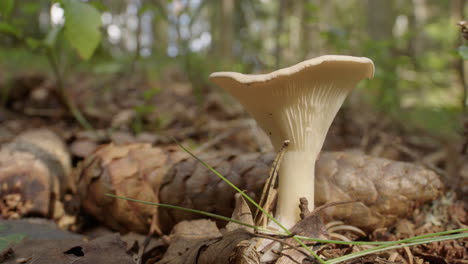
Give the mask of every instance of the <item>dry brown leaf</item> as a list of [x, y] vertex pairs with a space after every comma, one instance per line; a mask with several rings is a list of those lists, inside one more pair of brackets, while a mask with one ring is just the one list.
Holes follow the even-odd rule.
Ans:
[[[300, 221], [291, 228], [291, 233], [302, 236], [324, 239], [329, 239], [325, 224], [324, 224], [320, 215], [321, 210], [310, 212], [308, 209], [308, 202], [306, 198], [301, 198], [301, 202], [300, 206], [301, 212], [301, 216], [302, 220]], [[303, 263], [303, 261], [306, 261], [306, 255], [310, 255], [309, 254], [306, 249], [302, 247], [292, 238], [287, 238], [285, 242], [296, 247], [297, 248], [288, 248], [284, 249], [281, 253], [282, 254], [276, 262], [278, 264], [286, 264]]]
[[75, 240], [27, 240], [13, 247], [14, 256], [6, 261], [6, 264], [28, 263], [41, 264], [61, 263], [68, 264], [76, 263], [85, 264], [90, 264], [99, 263], [103, 264], [110, 263], [135, 264], [131, 256], [126, 253], [126, 244], [120, 239], [119, 235], [114, 234], [101, 237], [97, 239], [88, 242], [84, 242]]
[[[229, 263], [238, 264], [256, 264], [260, 263], [260, 255], [256, 247], [257, 239], [253, 238], [246, 240], [240, 241], [234, 248], [229, 258]], [[233, 212], [231, 218], [235, 220], [240, 221], [247, 224], [254, 225], [254, 222], [251, 210], [247, 203], [241, 194], [237, 193], [236, 192], [235, 197], [236, 204]], [[254, 232], [253, 228], [246, 227], [233, 222], [229, 222], [225, 228], [227, 232], [232, 232], [238, 229], [242, 229], [248, 232], [252, 233]]]
[[185, 221], [181, 222], [174, 227], [169, 248], [159, 264], [189, 264], [202, 263], [207, 264], [230, 263], [235, 263], [232, 254], [236, 249], [238, 244], [253, 237], [253, 235], [243, 229], [238, 229], [221, 235], [214, 222], [209, 220], [194, 220], [192, 221]]
[[[254, 225], [254, 223], [251, 210], [244, 198], [239, 193], [235, 193], [235, 207], [232, 214], [231, 219], [233, 219], [249, 225]], [[253, 229], [233, 222], [228, 222], [228, 223], [225, 228], [228, 232], [231, 231], [241, 228], [247, 231], [251, 232], [255, 231]]]
[[77, 157], [84, 158], [88, 157], [90, 155], [95, 151], [97, 147], [97, 143], [93, 140], [85, 139], [78, 139], [73, 142], [70, 146], [70, 150], [71, 154]]

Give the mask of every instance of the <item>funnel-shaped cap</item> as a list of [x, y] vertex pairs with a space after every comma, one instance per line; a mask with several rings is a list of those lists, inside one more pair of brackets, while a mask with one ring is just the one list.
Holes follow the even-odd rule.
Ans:
[[287, 138], [291, 141], [289, 149], [294, 150], [321, 149], [323, 141], [331, 123], [349, 91], [353, 89], [360, 80], [373, 77], [374, 69], [373, 63], [369, 58], [347, 56], [327, 55], [305, 61], [290, 67], [267, 74], [253, 75], [248, 75], [232, 72], [216, 72], [210, 75], [211, 80], [234, 96], [247, 110], [270, 137], [275, 148], [278, 149]]

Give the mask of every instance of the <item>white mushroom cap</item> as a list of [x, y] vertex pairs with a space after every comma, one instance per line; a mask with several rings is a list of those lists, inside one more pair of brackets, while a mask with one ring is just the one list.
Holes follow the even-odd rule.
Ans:
[[290, 67], [267, 74], [253, 75], [248, 75], [232, 72], [217, 72], [210, 75], [211, 80], [226, 90], [237, 99], [256, 120], [259, 125], [269, 136], [274, 146], [278, 150], [286, 139], [290, 140], [280, 169], [279, 190], [279, 196], [277, 210], [277, 218], [289, 228], [299, 220], [299, 198], [306, 197], [313, 207], [314, 197], [314, 167], [317, 156], [321, 149], [329, 128], [337, 112], [348, 94], [357, 84], [360, 80], [373, 77], [374, 67], [372, 60], [362, 57], [327, 55], [305, 61]]
[[[289, 149], [302, 149], [313, 143], [303, 134], [310, 133], [326, 134], [333, 119], [349, 91], [353, 89], [360, 80], [373, 77], [374, 69], [373, 63], [369, 58], [334, 55], [326, 55], [299, 63], [293, 66], [272, 72], [268, 74], [249, 75], [233, 72], [216, 72], [210, 75], [210, 80], [226, 90], [240, 102], [270, 137], [275, 149], [279, 149], [285, 139], [289, 139], [291, 143]], [[316, 143], [318, 138], [309, 138]]]

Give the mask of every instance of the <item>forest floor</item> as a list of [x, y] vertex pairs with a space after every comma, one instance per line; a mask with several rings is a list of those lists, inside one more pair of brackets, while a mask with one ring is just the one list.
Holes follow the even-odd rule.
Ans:
[[[73, 168], [95, 152], [99, 145], [113, 143], [118, 144], [149, 143], [155, 146], [173, 146], [173, 138], [199, 155], [209, 153], [213, 155], [241, 155], [254, 152], [269, 152], [273, 150], [267, 138], [240, 106], [211, 86], [196, 91], [184, 75], [176, 69], [168, 69], [160, 81], [143, 81], [140, 77], [103, 78], [98, 81], [85, 75], [69, 77], [67, 91], [95, 128], [94, 132], [83, 129], [68, 112], [61, 102], [52, 79], [41, 73], [22, 73], [8, 78], [0, 76], [0, 85], [10, 87], [8, 96], [3, 100], [5, 107], [0, 110], [0, 144], [6, 144], [25, 131], [44, 128], [54, 131], [64, 140], [72, 159]], [[446, 141], [421, 131], [410, 131], [369, 107], [365, 111], [361, 105], [357, 110], [351, 104], [342, 108], [329, 131], [324, 149], [333, 151], [350, 150], [377, 157], [417, 164], [434, 171], [439, 174], [445, 187], [437, 200], [418, 207], [390, 226], [360, 233], [352, 230], [342, 230], [338, 232], [345, 240], [388, 241], [441, 231], [468, 227], [468, 176], [467, 158], [460, 153], [463, 143], [462, 135], [458, 141]], [[123, 256], [131, 253], [145, 263], [158, 263], [172, 241], [169, 236], [156, 236], [142, 249], [145, 235], [111, 229], [78, 209], [79, 215], [75, 215], [66, 224], [58, 223], [74, 233], [65, 235], [46, 222], [35, 218], [25, 224], [14, 224], [3, 215], [4, 221], [12, 227], [11, 232], [26, 233], [32, 237], [48, 238], [59, 237], [61, 241], [76, 241], [77, 237], [97, 240], [93, 240], [81, 248], [93, 255], [85, 263], [94, 263], [99, 255], [109, 256], [102, 263], [126, 263]], [[468, 263], [468, 239], [438, 242], [383, 252], [352, 260], [345, 263]], [[320, 254], [329, 258], [337, 257], [364, 249], [365, 247], [345, 245], [328, 245], [320, 249]], [[64, 254], [78, 258], [82, 252], [73, 247], [74, 243], [62, 242], [62, 247], [71, 247], [69, 251], [56, 251], [57, 244], [31, 244], [35, 247], [47, 248], [49, 253], [57, 257]], [[48, 263], [29, 259], [19, 259], [23, 262], [9, 262], [14, 254], [15, 246], [1, 252], [0, 259], [11, 263]], [[205, 228], [219, 234], [217, 227], [197, 221], [193, 226], [185, 227], [191, 229], [195, 238], [200, 234], [192, 229]], [[122, 232], [122, 238], [128, 244], [120, 244], [120, 238], [105, 236], [117, 231]], [[63, 263], [72, 263], [70, 259], [62, 259]], [[41, 229], [44, 236], [36, 233]], [[24, 241], [23, 250], [28, 247]]]

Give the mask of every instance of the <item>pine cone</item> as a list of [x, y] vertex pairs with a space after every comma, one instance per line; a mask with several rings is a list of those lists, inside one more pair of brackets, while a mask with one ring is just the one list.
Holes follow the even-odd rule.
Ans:
[[[128, 231], [147, 232], [152, 217], [155, 213], [155, 207], [104, 196], [105, 193], [152, 202], [156, 202], [180, 206], [223, 215], [230, 216], [234, 208], [234, 190], [196, 160], [191, 158], [183, 160], [187, 155], [176, 147], [159, 148], [144, 144], [133, 144], [121, 146], [109, 145], [102, 147], [91, 157], [85, 160], [78, 172], [79, 191], [85, 211], [102, 221], [108, 226], [120, 231]], [[320, 156], [316, 166], [316, 206], [336, 201], [358, 201], [328, 208], [324, 211], [326, 217], [340, 220], [367, 230], [390, 225], [399, 218], [407, 216], [413, 207], [434, 199], [440, 194], [442, 184], [437, 175], [431, 171], [412, 164], [387, 160], [354, 153], [326, 152]], [[252, 153], [239, 156], [199, 156], [203, 160], [209, 164], [255, 200], [259, 200], [264, 183], [275, 155], [274, 153]], [[159, 228], [168, 233], [174, 224], [183, 220], [196, 219], [202, 216], [174, 209], [158, 208]]]
[[152, 202], [158, 202], [157, 191], [153, 186], [158, 186], [167, 169], [173, 164], [182, 158], [181, 152], [175, 152], [175, 147], [159, 148], [153, 147], [149, 144], [138, 144], [118, 145], [110, 144], [101, 147], [91, 156], [86, 159], [75, 172], [75, 177], [78, 183], [78, 193], [81, 199], [81, 205], [86, 212], [101, 221], [109, 227], [123, 232], [128, 231], [133, 231], [144, 233], [148, 231], [152, 218], [156, 214], [157, 208], [153, 206], [114, 198], [104, 195], [109, 194]]
[[[176, 205], [218, 214], [225, 216], [231, 216], [235, 204], [234, 197], [236, 191], [215, 175], [203, 165], [194, 159], [188, 159], [177, 164], [170, 170], [164, 178], [160, 188], [160, 199], [161, 203]], [[239, 156], [232, 156], [211, 158], [207, 157], [199, 157], [202, 159], [242, 190], [246, 190], [246, 194], [258, 201], [260, 198], [264, 183], [269, 171], [272, 162], [274, 158], [274, 153], [265, 154], [255, 153]], [[178, 210], [160, 208], [159, 214], [160, 222], [164, 231], [170, 231], [171, 226], [183, 220], [200, 218], [200, 215]]]
[[[358, 201], [325, 209], [325, 216], [329, 218], [338, 219], [366, 230], [372, 230], [378, 227], [389, 226], [399, 218], [407, 216], [414, 207], [438, 197], [441, 193], [442, 183], [434, 172], [409, 163], [392, 161], [354, 153], [336, 152], [324, 152], [319, 158], [316, 165], [315, 194], [316, 206], [337, 201]], [[190, 159], [182, 162], [173, 167], [164, 178], [160, 190], [160, 203], [166, 203], [213, 213], [229, 216], [234, 208], [234, 190], [195, 160]], [[263, 184], [267, 176], [274, 157], [273, 153], [253, 154], [233, 157], [209, 159], [204, 160], [257, 201], [260, 196]], [[168, 230], [174, 224], [182, 220], [198, 218], [201, 216], [172, 209], [160, 208], [160, 221], [164, 230]]]

